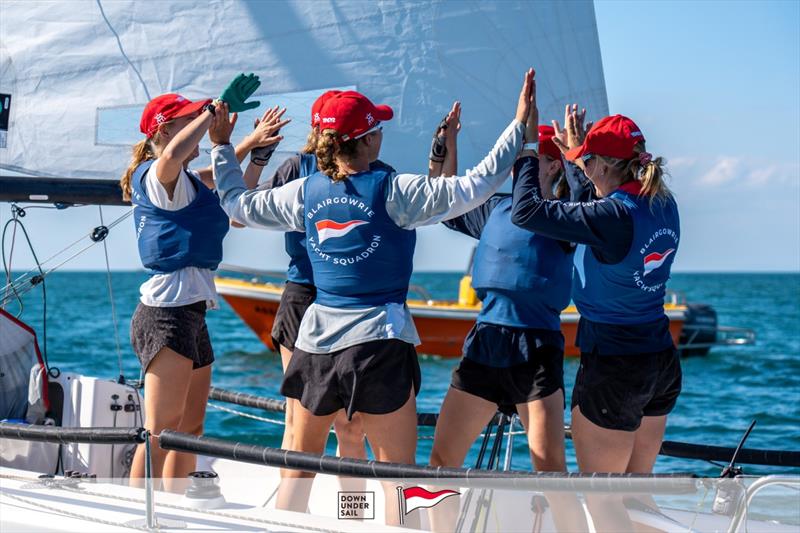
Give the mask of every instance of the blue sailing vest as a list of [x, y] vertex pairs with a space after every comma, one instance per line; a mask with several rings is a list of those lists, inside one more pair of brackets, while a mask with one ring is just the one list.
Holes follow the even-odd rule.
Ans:
[[139, 253], [143, 266], [153, 273], [168, 273], [190, 266], [215, 270], [222, 259], [222, 242], [229, 229], [229, 220], [221, 206], [217, 194], [204, 185], [192, 172], [186, 172], [197, 192], [193, 201], [185, 207], [174, 211], [161, 209], [152, 204], [146, 192], [145, 177], [153, 161], [147, 161], [139, 165], [131, 179], [134, 218]]
[[546, 329], [560, 331], [560, 312], [569, 305], [572, 270], [572, 255], [558, 241], [538, 235], [515, 225], [511, 222], [512, 200], [510, 196], [500, 201], [493, 209], [483, 229], [473, 263], [472, 284], [484, 304], [476, 321], [515, 327]]
[[387, 188], [395, 172], [382, 168], [352, 175], [346, 180], [335, 182], [322, 172], [318, 172], [309, 177], [304, 184], [304, 202], [307, 251], [311, 261], [314, 282], [317, 288], [317, 303], [333, 307], [366, 307], [405, 302], [411, 274], [416, 237], [415, 231], [399, 228], [387, 214], [385, 205]]
[[[306, 248], [306, 236], [305, 232], [286, 232], [284, 236], [285, 238], [285, 249], [290, 258], [289, 267], [287, 271], [287, 280], [296, 283], [309, 285], [313, 285], [313, 273], [310, 260]], [[316, 157], [312, 154], [299, 153], [300, 161], [299, 177], [307, 177], [317, 172]]]
[[633, 325], [654, 322], [664, 317], [664, 301], [666, 285], [679, 243], [680, 234], [678, 210], [675, 201], [670, 197], [664, 200], [656, 199], [651, 203], [650, 197], [639, 196], [637, 183], [617, 190], [608, 197], [625, 203], [633, 219], [634, 234], [630, 250], [623, 260], [613, 265], [600, 262], [589, 247], [582, 245], [576, 250], [572, 297], [582, 317], [594, 322], [619, 325]]

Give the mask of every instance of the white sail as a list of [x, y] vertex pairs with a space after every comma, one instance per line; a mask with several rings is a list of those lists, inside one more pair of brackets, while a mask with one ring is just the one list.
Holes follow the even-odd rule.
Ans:
[[465, 125], [459, 153], [465, 165], [476, 162], [486, 151], [511, 116], [524, 67], [536, 67], [542, 118], [558, 118], [565, 102], [581, 101], [597, 116], [608, 111], [592, 2], [333, 2], [321, 0], [288, 2], [124, 1], [3, 1], [0, 5], [0, 93], [11, 95], [11, 115], [6, 148], [0, 149], [1, 167], [54, 176], [116, 178], [125, 167], [129, 145], [139, 139], [138, 119], [147, 98], [166, 92], [179, 92], [189, 97], [215, 96], [237, 72], [256, 72], [261, 78], [260, 99], [263, 105], [291, 104], [294, 122], [281, 149], [287, 151], [299, 149], [307, 129], [308, 102], [330, 87], [356, 87], [374, 100], [394, 106], [397, 118], [385, 128], [387, 140], [383, 157], [401, 170], [424, 169], [432, 129], [456, 98], [463, 102]]
[[[0, 175], [13, 171], [45, 176], [117, 179], [128, 164], [131, 145], [142, 138], [138, 126], [142, 107], [149, 98], [165, 92], [178, 92], [190, 98], [214, 96], [239, 72], [255, 72], [263, 80], [257, 95], [263, 106], [286, 105], [294, 122], [283, 132], [286, 136], [279, 149], [283, 156], [300, 148], [307, 134], [310, 102], [329, 88], [357, 88], [375, 101], [394, 107], [396, 118], [385, 125], [381, 158], [403, 172], [426, 172], [430, 140], [435, 126], [456, 98], [463, 103], [463, 126], [459, 144], [459, 166], [462, 171], [479, 161], [511, 118], [523, 73], [528, 66], [536, 67], [541, 121], [562, 117], [564, 103], [578, 101], [595, 117], [607, 114], [607, 100], [592, 2], [479, 2], [251, 1], [212, 2], [184, 0], [134, 1], [115, 0], [15, 1], [0, 2], [0, 93], [12, 96], [5, 147], [0, 148]], [[236, 134], [243, 137], [257, 112], [242, 115]]]

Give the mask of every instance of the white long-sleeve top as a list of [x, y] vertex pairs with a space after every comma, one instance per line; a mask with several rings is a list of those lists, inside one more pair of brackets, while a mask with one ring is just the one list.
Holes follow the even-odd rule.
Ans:
[[[507, 179], [522, 145], [525, 125], [514, 119], [503, 132], [488, 155], [475, 167], [467, 171], [464, 176], [431, 178], [425, 175], [409, 174], [396, 174], [387, 187], [386, 204], [387, 215], [400, 227], [409, 230], [426, 225], [431, 225], [460, 216], [486, 201]], [[378, 339], [397, 339], [416, 345], [420, 342], [411, 314], [405, 304], [392, 303], [380, 306], [357, 309], [332, 308], [314, 303], [308, 308], [301, 322], [296, 347], [310, 353], [328, 353]], [[223, 208], [232, 219], [247, 226], [286, 231], [305, 231], [304, 177], [277, 188], [265, 190], [248, 190], [243, 182], [242, 172], [231, 144], [213, 147], [211, 155], [214, 176]]]

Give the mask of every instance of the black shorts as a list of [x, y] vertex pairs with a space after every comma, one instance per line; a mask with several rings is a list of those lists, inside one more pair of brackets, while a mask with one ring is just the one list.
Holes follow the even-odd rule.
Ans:
[[671, 412], [681, 391], [682, 375], [679, 355], [673, 346], [663, 351], [645, 354], [616, 356], [593, 353], [582, 353], [580, 367], [577, 374], [571, 404], [573, 409], [577, 406], [585, 417], [598, 426], [608, 429], [630, 431], [638, 430], [643, 416], [662, 416]]
[[214, 356], [205, 319], [206, 311], [206, 302], [202, 301], [190, 305], [175, 307], [152, 307], [139, 303], [131, 319], [130, 336], [133, 349], [140, 361], [142, 368], [146, 371], [155, 356], [162, 348], [166, 347], [191, 360], [195, 369], [213, 364]]
[[315, 299], [316, 295], [316, 290], [315, 286], [286, 281], [271, 333], [273, 344], [277, 350], [281, 345], [293, 351], [296, 342], [300, 323], [305, 312]]
[[349, 418], [356, 412], [371, 414], [388, 414], [402, 407], [408, 400], [412, 387], [415, 395], [419, 392], [421, 377], [416, 351], [413, 345], [396, 339], [370, 341], [327, 354], [311, 354], [296, 348], [288, 365], [281, 388], [281, 394], [299, 400], [303, 406], [317, 416], [328, 415], [344, 408]]
[[[564, 388], [563, 366], [564, 353], [561, 347], [540, 343], [536, 330], [517, 328], [487, 324], [476, 324], [465, 341], [464, 357], [452, 375], [451, 386], [455, 388], [497, 404], [503, 411], [512, 411], [511, 406], [544, 398]], [[489, 357], [495, 361], [510, 360], [518, 363], [511, 366], [501, 367], [485, 364]]]

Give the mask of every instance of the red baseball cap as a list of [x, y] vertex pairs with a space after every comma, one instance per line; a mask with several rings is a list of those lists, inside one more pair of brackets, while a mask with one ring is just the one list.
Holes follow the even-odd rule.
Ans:
[[376, 126], [378, 122], [390, 120], [393, 116], [393, 109], [386, 105], [375, 105], [364, 95], [355, 91], [345, 91], [327, 100], [320, 113], [321, 117], [319, 125], [321, 129], [332, 129], [338, 132], [344, 141], [359, 137]]
[[582, 145], [568, 151], [564, 156], [569, 160], [573, 161], [587, 154], [591, 154], [626, 160], [634, 157], [634, 147], [641, 142], [646, 141], [639, 127], [629, 118], [618, 114], [605, 117], [595, 124], [588, 133]]
[[331, 90], [324, 93], [315, 100], [311, 108], [311, 126], [315, 127], [319, 126], [321, 118], [321, 111], [325, 103], [331, 98], [342, 93], [342, 91], [336, 90]]
[[178, 94], [172, 93], [168, 93], [158, 96], [153, 99], [145, 106], [140, 122], [140, 131], [149, 138], [153, 136], [161, 124], [177, 118], [190, 115], [200, 110], [213, 100], [209, 99], [193, 102]]
[[555, 160], [561, 162], [561, 152], [552, 140], [555, 133], [553, 126], [543, 125], [538, 125], [538, 131], [539, 153], [546, 155]]

